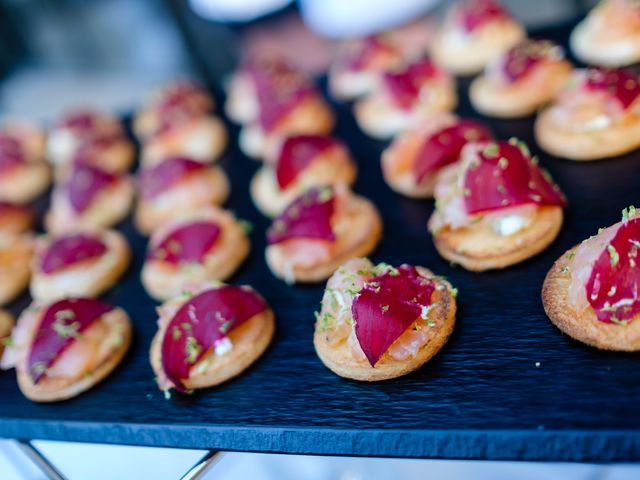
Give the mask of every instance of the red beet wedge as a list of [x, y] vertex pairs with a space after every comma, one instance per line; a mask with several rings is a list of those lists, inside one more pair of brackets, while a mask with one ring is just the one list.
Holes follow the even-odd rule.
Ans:
[[212, 352], [219, 343], [232, 331], [254, 316], [266, 310], [268, 306], [262, 297], [254, 291], [246, 287], [224, 286], [219, 288], [205, 291], [192, 298], [182, 305], [167, 327], [162, 343], [162, 365], [165, 373], [178, 391], [185, 391], [183, 380], [188, 379], [191, 368], [207, 354]]
[[70, 234], [53, 241], [43, 254], [40, 268], [43, 273], [48, 274], [54, 273], [63, 269], [69, 266], [74, 265], [83, 261], [96, 258], [104, 254], [107, 250], [107, 246], [98, 238], [85, 234]]
[[171, 232], [155, 247], [149, 251], [147, 258], [170, 263], [176, 265], [182, 263], [197, 263], [202, 262], [204, 258], [210, 251], [215, 244], [221, 233], [220, 227], [215, 223], [208, 221], [199, 221], [181, 226]]
[[335, 241], [335, 235], [331, 226], [331, 218], [334, 212], [334, 205], [335, 201], [334, 192], [331, 187], [312, 188], [300, 196], [289, 205], [273, 222], [267, 233], [267, 240], [269, 245], [278, 243], [295, 238], [317, 239], [331, 241]]
[[153, 199], [173, 186], [190, 173], [204, 170], [208, 167], [200, 162], [182, 157], [174, 157], [165, 160], [155, 166], [144, 169], [140, 174], [139, 181], [140, 193], [143, 198], [148, 199]]
[[624, 325], [640, 312], [640, 259], [638, 255], [640, 248], [640, 218], [634, 218], [623, 222], [614, 236], [595, 262], [588, 281], [585, 286], [587, 298], [600, 321], [607, 323], [615, 323]]
[[33, 217], [34, 213], [30, 207], [24, 205], [16, 204], [9, 202], [0, 200], [0, 214], [26, 214]]
[[306, 135], [300, 135], [287, 138], [282, 146], [277, 163], [276, 172], [277, 181], [281, 189], [284, 189], [294, 181], [302, 171], [308, 167], [318, 156], [333, 147], [338, 145], [337, 141], [329, 137], [324, 136]]
[[72, 207], [76, 212], [80, 213], [86, 210], [91, 204], [97, 195], [117, 181], [118, 177], [99, 168], [91, 165], [81, 164], [74, 165], [73, 172], [66, 186], [69, 200]]
[[157, 109], [160, 116], [172, 115], [177, 112], [182, 113], [198, 113], [194, 110], [195, 104], [190, 101], [194, 96], [206, 95], [206, 93], [197, 83], [188, 80], [184, 80], [176, 83], [167, 89], [162, 96], [158, 103]]
[[425, 58], [409, 65], [404, 70], [396, 72], [386, 72], [383, 77], [384, 83], [394, 102], [401, 108], [406, 110], [411, 109], [416, 101], [425, 82], [434, 76], [437, 72], [436, 68], [430, 60]]
[[511, 48], [505, 55], [501, 68], [503, 75], [508, 81], [512, 83], [524, 77], [543, 61], [561, 57], [562, 50], [552, 42], [543, 40], [525, 40], [525, 41]]
[[74, 130], [79, 133], [90, 133], [96, 128], [97, 122], [97, 116], [95, 113], [87, 111], [80, 111], [69, 114], [62, 118], [58, 125], [63, 128], [66, 128]]
[[79, 147], [74, 156], [72, 162], [82, 164], [90, 164], [94, 163], [96, 156], [103, 152], [122, 138], [119, 134], [108, 133], [110, 134], [103, 134], [87, 138]]
[[468, 0], [459, 8], [460, 21], [463, 27], [467, 32], [472, 33], [477, 29], [491, 22], [509, 17], [506, 12], [495, 0]]
[[8, 154], [20, 154], [22, 151], [22, 149], [20, 141], [12, 135], [0, 132], [0, 156]]
[[415, 267], [407, 265], [402, 265], [398, 269], [394, 269], [368, 280], [362, 289], [355, 297], [352, 304], [352, 314], [355, 325], [355, 333], [361, 347], [372, 368], [394, 342], [422, 315], [426, 316], [431, 303], [431, 297], [435, 287], [433, 282], [419, 275]]
[[535, 158], [530, 157], [525, 145], [521, 142], [513, 141], [502, 141], [478, 144], [476, 153], [478, 158], [471, 162], [464, 173], [464, 198], [466, 210], [470, 214], [524, 204], [551, 205], [566, 206], [566, 201], [558, 186], [554, 183], [549, 175], [539, 167]]
[[623, 109], [627, 109], [640, 95], [640, 78], [630, 70], [622, 69], [613, 69], [601, 67], [592, 67], [587, 70], [586, 77], [586, 89], [596, 91], [603, 91], [609, 94], [621, 105]]
[[111, 311], [113, 307], [101, 301], [93, 299], [64, 299], [49, 306], [44, 313], [36, 332], [29, 352], [27, 365], [29, 374], [33, 382], [37, 384], [46, 374], [47, 370], [78, 337], [87, 328], [95, 321], [105, 314]]
[[493, 138], [491, 132], [484, 126], [478, 122], [471, 120], [461, 120], [454, 125], [442, 129], [427, 138], [419, 151], [414, 163], [413, 168], [416, 184], [420, 184], [426, 176], [435, 172], [445, 166], [458, 161], [461, 150], [465, 146], [467, 142], [488, 140]]
[[284, 117], [310, 95], [315, 93], [315, 88], [308, 78], [281, 62], [257, 62], [246, 65], [244, 70], [252, 79], [259, 105], [259, 122], [263, 130], [272, 131], [278, 123]]
[[395, 49], [380, 36], [372, 35], [360, 40], [358, 44], [351, 50], [347, 54], [344, 58], [341, 67], [346, 70], [356, 72], [366, 70], [370, 63], [379, 54], [395, 54]]

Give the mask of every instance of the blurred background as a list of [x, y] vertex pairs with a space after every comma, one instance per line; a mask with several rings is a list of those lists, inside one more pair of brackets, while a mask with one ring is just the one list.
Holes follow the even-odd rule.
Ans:
[[[423, 0], [271, 0], [0, 0], [0, 116], [18, 115], [48, 122], [65, 110], [78, 105], [95, 106], [128, 115], [150, 90], [182, 74], [194, 76], [216, 91], [243, 55], [259, 52], [279, 53], [300, 67], [319, 74], [327, 65], [337, 41], [402, 26], [408, 42], [427, 40], [447, 2]], [[624, 465], [541, 464], [336, 458], [248, 454], [227, 454], [206, 478], [231, 479], [331, 479], [348, 480], [394, 478], [417, 479], [427, 478], [546, 479], [640, 479], [637, 467]], [[157, 480], [178, 478], [205, 453], [196, 451], [72, 444], [57, 442], [36, 442], [37, 446], [71, 479], [153, 478]], [[531, 30], [575, 22], [596, 2], [592, 0], [503, 0], [508, 9]], [[45, 478], [9, 440], [0, 441], [0, 480]]]
[[[0, 0], [0, 75], [3, 79], [0, 89], [0, 112], [48, 120], [69, 105], [85, 104], [129, 113], [150, 88], [157, 86], [181, 73], [195, 75], [212, 87], [217, 86], [243, 56], [258, 51], [278, 52], [300, 67], [316, 72], [322, 71], [329, 61], [336, 39], [359, 36], [404, 25], [409, 41], [428, 36], [448, 1], [428, 0], [302, 0], [295, 2], [288, 0]], [[504, 4], [530, 29], [566, 23], [584, 15], [594, 0], [504, 0]]]

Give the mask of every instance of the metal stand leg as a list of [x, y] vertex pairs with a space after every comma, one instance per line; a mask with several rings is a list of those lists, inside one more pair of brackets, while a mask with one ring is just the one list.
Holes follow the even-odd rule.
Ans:
[[[42, 472], [46, 476], [48, 480], [68, 480], [37, 448], [33, 446], [29, 440], [15, 440], [16, 443], [19, 448]], [[197, 480], [202, 479], [205, 474], [222, 458], [224, 452], [209, 451], [191, 468], [179, 480]]]
[[45, 456], [27, 440], [16, 440], [16, 443], [19, 448], [42, 472], [49, 480], [67, 480], [65, 476], [57, 470], [53, 464], [51, 464]]
[[202, 478], [210, 468], [218, 462], [223, 456], [223, 452], [218, 452], [210, 451], [200, 459], [197, 464], [192, 467], [180, 480], [198, 480]]

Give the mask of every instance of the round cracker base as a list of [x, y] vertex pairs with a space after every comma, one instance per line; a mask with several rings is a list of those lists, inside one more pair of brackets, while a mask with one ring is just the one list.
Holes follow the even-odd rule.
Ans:
[[415, 357], [401, 361], [394, 360], [386, 352], [378, 362], [375, 367], [371, 367], [367, 362], [359, 362], [353, 359], [350, 348], [346, 341], [338, 348], [329, 347], [323, 336], [323, 332], [316, 328], [314, 336], [314, 345], [317, 355], [325, 366], [339, 376], [354, 380], [371, 382], [386, 380], [403, 376], [422, 367], [429, 360], [445, 345], [453, 330], [455, 324], [456, 304], [454, 297], [452, 296], [449, 283], [440, 279], [438, 282], [447, 285], [441, 295], [435, 300], [442, 303], [434, 311], [438, 319], [438, 329], [435, 336], [425, 345], [420, 349]]
[[[268, 309], [251, 318], [236, 330], [260, 328], [254, 335], [256, 341], [250, 344], [246, 342], [235, 342], [232, 349], [223, 355], [215, 357], [216, 362], [211, 364], [205, 371], [194, 378], [190, 378], [184, 381], [184, 385], [188, 390], [206, 388], [218, 385], [230, 379], [239, 375], [261, 357], [271, 343], [275, 330], [275, 318], [272, 310]], [[162, 335], [160, 329], [153, 338], [150, 353], [150, 361], [153, 369], [158, 377], [162, 372], [162, 362], [161, 353]], [[234, 332], [229, 335], [233, 336]]]
[[369, 255], [375, 248], [379, 242], [382, 236], [382, 220], [379, 213], [369, 201], [363, 200], [363, 207], [369, 209], [368, 215], [370, 219], [369, 225], [371, 230], [362, 242], [350, 249], [339, 254], [329, 262], [321, 265], [305, 266], [293, 265], [289, 271], [287, 264], [281, 261], [282, 256], [278, 250], [278, 245], [272, 245], [267, 247], [265, 253], [266, 262], [272, 273], [278, 278], [288, 283], [315, 283], [323, 281], [327, 279], [344, 263], [350, 259]]
[[551, 322], [562, 331], [574, 339], [591, 346], [605, 350], [626, 351], [631, 352], [640, 350], [640, 319], [636, 318], [626, 326], [622, 326], [610, 323], [605, 323], [598, 320], [594, 312], [589, 308], [579, 316], [568, 300], [568, 292], [571, 281], [571, 273], [573, 266], [573, 255], [578, 247], [576, 246], [561, 256], [554, 264], [547, 274], [543, 284], [541, 297], [544, 309]]
[[66, 400], [74, 397], [88, 390], [106, 378], [118, 365], [122, 360], [129, 348], [132, 338], [132, 330], [130, 320], [123, 311], [120, 311], [126, 321], [123, 324], [124, 328], [122, 332], [122, 342], [103, 363], [88, 375], [83, 376], [80, 380], [70, 382], [65, 379], [46, 379], [38, 384], [34, 384], [26, 371], [16, 373], [19, 387], [23, 394], [29, 399], [35, 402], [54, 402]]
[[555, 156], [578, 161], [593, 161], [621, 155], [632, 151], [640, 147], [640, 117], [635, 121], [627, 121], [622, 124], [607, 129], [589, 133], [572, 132], [565, 129], [552, 120], [552, 106], [540, 112], [535, 122], [534, 129], [536, 141], [545, 151]]
[[218, 263], [213, 269], [211, 265], [201, 265], [196, 274], [190, 265], [178, 266], [174, 269], [166, 267], [164, 262], [153, 260], [146, 260], [141, 272], [140, 279], [147, 293], [157, 301], [164, 301], [181, 294], [185, 287], [189, 284], [211, 281], [224, 281], [234, 274], [250, 253], [250, 242], [246, 235], [238, 235], [233, 237], [233, 248], [227, 250], [227, 254], [222, 259], [224, 263]]
[[[441, 256], [449, 261], [460, 265], [465, 269], [476, 272], [494, 269], [501, 269], [516, 264], [536, 255], [548, 247], [556, 238], [561, 228], [563, 220], [563, 212], [561, 207], [553, 206], [539, 207], [533, 222], [522, 231], [507, 237], [503, 237], [493, 233], [487, 234], [486, 230], [478, 232], [468, 228], [456, 230], [444, 229], [433, 235], [434, 245]], [[473, 249], [466, 247], [462, 249], [461, 244], [472, 245]], [[500, 244], [495, 243], [500, 240]]]
[[[30, 286], [30, 291], [33, 298], [45, 301], [51, 301], [67, 297], [75, 297], [96, 298], [116, 284], [128, 269], [132, 256], [130, 248], [125, 238], [118, 232], [106, 232], [111, 234], [108, 238], [110, 254], [115, 260], [109, 269], [95, 270], [95, 263], [90, 266], [83, 264], [69, 267], [62, 272], [48, 274], [38, 271], [34, 265], [33, 270]], [[67, 277], [77, 271], [78, 277], [71, 287], [68, 281], [60, 282], [60, 275]], [[90, 279], [86, 278], [86, 274], [92, 274]]]

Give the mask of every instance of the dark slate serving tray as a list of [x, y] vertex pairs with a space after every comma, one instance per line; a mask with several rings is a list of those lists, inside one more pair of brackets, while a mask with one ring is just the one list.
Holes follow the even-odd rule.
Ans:
[[[640, 461], [640, 360], [637, 355], [599, 351], [581, 344], [560, 333], [545, 316], [540, 301], [541, 282], [553, 261], [570, 247], [620, 218], [621, 208], [640, 201], [640, 152], [613, 160], [591, 163], [577, 163], [549, 157], [533, 144], [532, 119], [498, 121], [485, 119], [500, 139], [517, 136], [528, 142], [567, 194], [570, 203], [562, 231], [551, 247], [537, 257], [503, 271], [475, 274], [451, 266], [437, 255], [426, 227], [434, 202], [410, 200], [393, 193], [382, 181], [378, 159], [385, 144], [371, 140], [358, 130], [346, 105], [336, 106], [339, 116], [337, 134], [348, 142], [361, 168], [355, 190], [374, 200], [385, 220], [384, 238], [372, 257], [376, 261], [421, 264], [446, 277], [459, 289], [459, 315], [451, 340], [436, 357], [418, 371], [403, 378], [372, 384], [345, 380], [328, 371], [316, 357], [312, 343], [314, 312], [318, 307], [324, 286], [288, 286], [272, 277], [264, 262], [266, 218], [261, 217], [251, 203], [247, 185], [258, 164], [243, 157], [233, 143], [221, 161], [233, 181], [233, 192], [226, 206], [253, 223], [252, 254], [231, 282], [251, 284], [266, 296], [277, 314], [277, 333], [267, 353], [241, 376], [221, 386], [166, 400], [156, 387], [148, 360], [149, 344], [156, 327], [155, 303], [146, 295], [138, 279], [146, 243], [128, 221], [121, 227], [134, 249], [135, 262], [121, 283], [105, 297], [128, 311], [135, 325], [135, 341], [121, 366], [103, 383], [76, 399], [57, 404], [36, 404], [27, 400], [19, 393], [13, 372], [0, 372], [0, 436], [10, 437], [268, 452], [408, 457], [584, 461]], [[470, 107], [466, 95], [467, 81], [462, 81], [459, 114], [477, 117]], [[547, 36], [566, 39], [567, 28], [545, 32]], [[29, 302], [26, 294], [12, 309], [17, 312]], [[238, 128], [231, 128], [234, 139]]]

